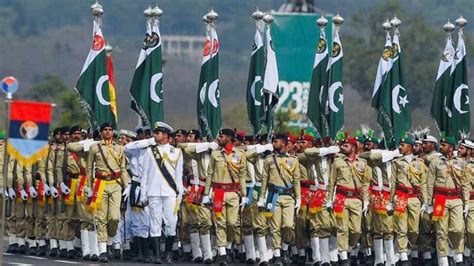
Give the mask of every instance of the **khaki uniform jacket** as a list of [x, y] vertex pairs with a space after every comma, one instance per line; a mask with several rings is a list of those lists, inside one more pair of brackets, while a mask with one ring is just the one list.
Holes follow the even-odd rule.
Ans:
[[471, 184], [469, 179], [469, 174], [466, 173], [467, 170], [466, 163], [463, 158], [455, 157], [449, 159], [442, 155], [438, 160], [435, 160], [430, 163], [427, 180], [428, 199], [428, 203], [431, 205], [433, 198], [434, 187], [440, 187], [450, 189], [458, 189], [462, 191], [462, 198], [465, 203], [469, 202], [469, 198], [471, 189]]
[[[127, 170], [126, 161], [126, 157], [124, 154], [124, 147], [115, 143], [108, 145], [103, 141], [91, 147], [87, 159], [87, 175], [89, 184], [91, 184], [94, 179], [94, 175], [98, 173], [111, 174], [109, 169], [104, 159], [106, 160], [108, 164], [114, 172], [120, 172], [121, 185], [124, 186], [129, 183], [130, 179]], [[102, 155], [99, 150], [99, 144], [103, 151], [105, 158]]]
[[[266, 195], [267, 189], [269, 184], [272, 184], [276, 186], [282, 186], [293, 185], [295, 195], [296, 199], [301, 199], [301, 194], [300, 177], [301, 179], [300, 165], [298, 159], [295, 157], [286, 153], [282, 154], [273, 153], [265, 158], [264, 168], [261, 191], [262, 191], [262, 195]], [[275, 160], [278, 164], [278, 169], [275, 164]]]
[[[206, 177], [206, 186], [204, 190], [204, 195], [209, 195], [210, 190], [213, 182], [220, 183], [225, 183], [229, 184], [233, 182], [237, 182], [240, 183], [241, 196], [246, 198], [246, 180], [248, 175], [247, 172], [247, 162], [245, 154], [243, 151], [237, 148], [233, 147], [229, 155], [225, 153], [225, 149], [224, 148], [212, 151]], [[232, 178], [229, 173], [229, 171], [232, 175]], [[224, 157], [223, 153], [227, 155]]]
[[[197, 171], [198, 177], [202, 178], [206, 178], [207, 172], [208, 167], [210, 162], [210, 156], [211, 152], [210, 151], [206, 151], [198, 153], [196, 151], [196, 146], [191, 143], [189, 143], [185, 145], [179, 145], [182, 149], [185, 162], [189, 160], [189, 166], [187, 167], [192, 167], [187, 171], [191, 171], [190, 174], [196, 175], [196, 169]], [[193, 161], [194, 159], [197, 164], [198, 165], [193, 165]], [[197, 167], [197, 169], [194, 168]]]
[[390, 194], [391, 202], [393, 202], [393, 198], [395, 194], [396, 186], [400, 184], [408, 188], [412, 188], [419, 187], [421, 195], [420, 199], [424, 203], [428, 202], [428, 197], [426, 184], [427, 174], [427, 168], [425, 165], [423, 160], [415, 157], [415, 155], [410, 162], [405, 156], [394, 160], [392, 164], [392, 182]]
[[[384, 186], [389, 186], [388, 193], [392, 189], [391, 186], [393, 182], [392, 170], [389, 168], [393, 161], [383, 162], [381, 153], [368, 151], [360, 154], [360, 158], [367, 160], [367, 163], [371, 170], [370, 186], [371, 184], [374, 189], [388, 189]], [[380, 177], [381, 182], [378, 181]]]
[[338, 186], [343, 186], [348, 188], [360, 190], [361, 200], [365, 201], [369, 201], [369, 195], [368, 191], [369, 183], [371, 176], [370, 170], [365, 159], [358, 157], [351, 163], [348, 156], [342, 154], [338, 154], [334, 160], [331, 167], [331, 173], [328, 186], [326, 196], [327, 197], [326, 202], [332, 202], [333, 200], [334, 192]]

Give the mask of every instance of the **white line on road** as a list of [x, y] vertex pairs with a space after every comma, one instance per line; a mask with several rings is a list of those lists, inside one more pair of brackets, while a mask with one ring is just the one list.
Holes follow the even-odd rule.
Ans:
[[18, 263], [16, 262], [3, 261], [2, 264], [13, 265], [17, 265], [28, 266], [32, 266], [33, 264]]
[[60, 260], [55, 260], [53, 261], [61, 263], [74, 264], [82, 264], [79, 262], [72, 261]]
[[23, 257], [34, 259], [43, 260], [47, 260], [47, 258], [35, 256], [31, 256], [25, 255]]

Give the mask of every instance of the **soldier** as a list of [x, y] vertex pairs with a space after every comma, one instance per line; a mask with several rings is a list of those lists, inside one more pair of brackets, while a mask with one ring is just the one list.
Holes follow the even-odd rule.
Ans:
[[100, 126], [100, 132], [102, 137], [102, 141], [96, 145], [92, 146], [87, 158], [87, 167], [88, 187], [92, 187], [91, 184], [93, 182], [93, 196], [90, 202], [94, 202], [94, 214], [97, 224], [99, 248], [99, 260], [104, 263], [108, 263], [107, 244], [111, 242], [111, 237], [115, 236], [120, 216], [120, 206], [122, 190], [125, 186], [129, 184], [129, 178], [126, 167], [126, 160], [123, 146], [113, 143], [113, 133], [114, 129], [112, 123], [106, 122]]
[[415, 143], [412, 138], [407, 136], [401, 139], [399, 151], [404, 156], [394, 160], [392, 164], [392, 184], [390, 194], [390, 201], [394, 207], [395, 216], [394, 217], [394, 224], [395, 240], [397, 244], [400, 261], [400, 266], [406, 266], [410, 265], [408, 261], [408, 250], [417, 251], [417, 241], [418, 237], [420, 216], [423, 204], [427, 202], [426, 179], [427, 169], [423, 160], [414, 156], [413, 151]]
[[309, 210], [309, 219], [311, 234], [311, 242], [313, 261], [315, 264], [319, 263], [323, 265], [327, 265], [332, 261], [337, 263], [337, 255], [331, 259], [330, 255], [329, 242], [335, 223], [334, 216], [325, 208], [326, 190], [329, 183], [331, 160], [330, 155], [335, 154], [339, 152], [339, 147], [333, 146], [326, 148], [310, 147], [312, 146], [303, 142], [304, 149], [298, 156], [298, 160], [307, 168], [309, 172], [313, 173], [314, 184], [310, 186], [310, 194], [307, 200], [307, 206]]
[[474, 179], [474, 160], [472, 152], [474, 148], [474, 143], [466, 139], [462, 139], [458, 149], [458, 153], [460, 157], [464, 158], [466, 165], [466, 174], [468, 175], [468, 179], [471, 185], [470, 197], [469, 204], [469, 211], [465, 217], [466, 234], [465, 239], [464, 258], [466, 265], [471, 265], [472, 261], [471, 259], [474, 242]]
[[288, 136], [284, 134], [276, 134], [273, 140], [274, 153], [265, 157], [264, 169], [262, 181], [261, 194], [258, 204], [259, 208], [265, 208], [266, 215], [270, 216], [269, 221], [270, 226], [274, 259], [273, 262], [278, 265], [283, 263], [287, 265], [290, 261], [288, 250], [290, 244], [294, 242], [295, 238], [295, 224], [294, 220], [295, 216], [295, 211], [298, 212], [301, 205], [300, 168], [297, 158], [287, 153], [286, 148], [288, 141]]
[[143, 174], [141, 182], [140, 199], [142, 203], [148, 202], [150, 211], [150, 233], [153, 251], [153, 263], [160, 263], [160, 257], [159, 253], [162, 228], [164, 222], [164, 232], [166, 237], [165, 244], [165, 263], [172, 263], [172, 249], [176, 233], [177, 215], [184, 190], [182, 182], [183, 168], [183, 159], [181, 150], [173, 147], [169, 144], [170, 136], [173, 129], [168, 125], [162, 122], [157, 122], [154, 131], [154, 138], [139, 141], [128, 144], [126, 147], [127, 152], [137, 154], [142, 168]]
[[365, 147], [367, 151], [363, 152], [360, 157], [367, 160], [368, 164], [372, 170], [370, 181], [371, 200], [372, 212], [372, 230], [374, 251], [375, 261], [375, 265], [383, 264], [385, 250], [387, 264], [391, 265], [396, 263], [395, 253], [393, 240], [394, 236], [393, 227], [393, 219], [391, 214], [393, 210], [393, 206], [390, 201], [390, 195], [392, 180], [392, 160], [399, 155], [398, 149], [393, 151], [377, 149], [377, 141], [372, 137], [367, 139]]
[[433, 202], [433, 221], [435, 221], [436, 235], [436, 240], [439, 265], [448, 265], [448, 242], [450, 243], [455, 254], [455, 259], [456, 265], [462, 265], [463, 259], [464, 243], [464, 220], [463, 214], [467, 215], [469, 208], [469, 197], [471, 189], [471, 185], [466, 172], [466, 164], [463, 159], [457, 157], [453, 154], [456, 144], [456, 140], [452, 137], [443, 137], [440, 141], [441, 145], [440, 149], [442, 156], [437, 160], [430, 163], [429, 168], [427, 186], [427, 190], [433, 194], [428, 193], [428, 203]]
[[335, 158], [330, 171], [330, 177], [326, 195], [326, 206], [333, 210], [337, 224], [337, 242], [341, 265], [349, 265], [348, 256], [348, 251], [355, 247], [361, 235], [361, 222], [362, 216], [367, 211], [369, 202], [368, 189], [370, 177], [369, 169], [365, 160], [357, 156], [357, 140], [346, 135], [340, 138], [341, 153]]
[[[432, 253], [434, 250], [435, 243], [435, 239], [433, 236], [434, 228], [431, 220], [432, 208], [427, 208], [421, 215], [420, 222], [420, 231], [418, 241], [418, 248], [422, 255], [423, 256], [419, 258], [423, 260], [426, 265], [431, 265], [432, 259]], [[434, 137], [430, 135], [423, 136], [422, 147], [423, 151], [422, 158], [425, 162], [425, 166], [429, 167], [432, 162], [439, 159], [441, 155], [437, 150], [438, 140]], [[433, 184], [428, 183], [428, 182], [435, 181], [427, 179], [427, 187], [430, 185], [432, 188]], [[432, 196], [433, 191], [427, 190], [429, 197], [433, 197]], [[428, 206], [431, 206], [431, 202], [424, 203]]]
[[212, 196], [213, 210], [213, 216], [215, 220], [216, 226], [217, 245], [219, 254], [219, 261], [220, 265], [227, 265], [227, 256], [226, 247], [232, 235], [236, 236], [238, 229], [238, 224], [237, 222], [239, 210], [239, 190], [241, 199], [240, 207], [248, 203], [248, 199], [246, 193], [247, 166], [245, 154], [239, 149], [235, 148], [232, 142], [235, 137], [234, 131], [230, 129], [220, 129], [217, 142], [221, 149], [214, 150], [211, 154], [206, 180], [206, 186], [203, 195], [202, 204], [209, 205], [211, 201], [211, 187], [213, 190]]

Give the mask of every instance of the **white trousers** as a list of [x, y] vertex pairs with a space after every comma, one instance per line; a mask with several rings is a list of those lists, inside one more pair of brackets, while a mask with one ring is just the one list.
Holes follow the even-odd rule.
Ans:
[[147, 206], [140, 211], [130, 210], [130, 233], [132, 237], [138, 237], [147, 238], [149, 237], [150, 225], [150, 214], [149, 207]]
[[154, 197], [148, 197], [150, 213], [150, 237], [160, 237], [163, 223], [164, 223], [164, 232], [166, 236], [176, 236], [176, 228], [178, 216], [175, 212], [175, 206], [177, 201], [176, 196]]

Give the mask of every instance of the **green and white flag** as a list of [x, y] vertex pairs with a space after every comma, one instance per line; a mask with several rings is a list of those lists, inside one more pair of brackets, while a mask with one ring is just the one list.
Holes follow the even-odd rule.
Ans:
[[458, 33], [458, 41], [454, 60], [455, 62], [455, 69], [453, 74], [452, 105], [452, 116], [450, 129], [447, 133], [453, 136], [458, 140], [460, 140], [462, 134], [470, 134], [470, 114], [469, 93], [466, 56], [466, 50], [463, 32], [461, 28]]
[[327, 40], [325, 34], [325, 30], [321, 29], [314, 61], [309, 96], [308, 102], [307, 117], [313, 124], [321, 136], [325, 137], [329, 135], [329, 129], [325, 112], [327, 99], [327, 90], [326, 86], [328, 74], [327, 72], [327, 68], [329, 57]]
[[164, 112], [163, 111], [163, 89], [162, 84], [163, 80], [162, 67], [162, 46], [161, 37], [159, 29], [159, 21], [155, 18], [147, 22], [147, 33], [144, 41], [144, 45], [141, 50], [134, 74], [130, 91], [132, 98], [132, 107], [134, 107], [146, 125], [152, 126], [159, 121], [163, 121]]
[[339, 30], [337, 27], [334, 34], [332, 53], [328, 63], [327, 69], [329, 74], [328, 78], [327, 101], [328, 108], [327, 119], [329, 130], [329, 136], [334, 140], [337, 134], [337, 133], [343, 129], [344, 123], [344, 100], [342, 80], [343, 68], [343, 50], [339, 35]]
[[209, 74], [209, 62], [211, 50], [210, 30], [210, 26], [208, 24], [206, 27], [206, 34], [203, 51], [203, 58], [202, 56], [200, 75], [198, 87], [198, 95], [196, 105], [197, 117], [199, 126], [201, 130], [203, 136], [207, 136], [207, 129], [203, 112], [203, 108], [206, 100], [207, 85]]
[[433, 96], [431, 110], [431, 114], [437, 125], [439, 131], [447, 133], [450, 132], [449, 127], [450, 122], [453, 116], [452, 109], [452, 101], [447, 99], [452, 99], [452, 85], [453, 83], [452, 74], [455, 68], [455, 60], [454, 62], [455, 51], [450, 33], [447, 37], [445, 48], [439, 64]]
[[109, 77], [107, 72], [105, 42], [99, 22], [94, 20], [93, 31], [93, 40], [91, 49], [84, 64], [78, 81], [76, 85], [75, 89], [80, 95], [82, 104], [88, 114], [91, 125], [94, 129], [98, 129], [101, 124], [105, 122], [109, 122], [115, 124], [116, 119], [111, 107], [109, 87]]
[[[210, 27], [210, 56], [208, 66], [208, 74], [206, 82], [206, 90], [204, 96], [200, 95], [201, 99], [204, 98], [202, 109], [202, 121], [204, 124], [204, 128], [203, 132], [205, 132], [214, 139], [218, 136], [218, 132], [222, 125], [221, 118], [220, 93], [219, 86], [219, 42], [216, 30], [215, 29], [215, 25], [211, 24]], [[202, 74], [202, 66], [201, 68], [201, 76]]]
[[263, 110], [262, 101], [263, 95], [262, 91], [263, 85], [263, 78], [265, 66], [264, 57], [265, 57], [264, 50], [263, 42], [261, 32], [258, 24], [257, 23], [254, 39], [251, 56], [248, 78], [247, 87], [246, 100], [247, 98], [247, 110], [251, 127], [254, 134], [258, 134], [261, 128], [261, 120], [264, 114]]
[[264, 119], [263, 123], [267, 126], [269, 133], [272, 133], [274, 116], [274, 111], [278, 103], [279, 99], [279, 89], [278, 85], [279, 81], [278, 70], [275, 51], [273, 45], [270, 30], [270, 25], [268, 25], [266, 31], [266, 62], [265, 67], [263, 87], [264, 113]]

